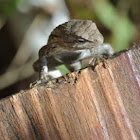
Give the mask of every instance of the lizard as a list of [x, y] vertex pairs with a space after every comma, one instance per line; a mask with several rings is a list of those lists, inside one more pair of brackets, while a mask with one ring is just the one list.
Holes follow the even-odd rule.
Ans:
[[100, 33], [95, 23], [90, 20], [71, 19], [73, 20], [71, 20], [60, 25], [55, 28], [51, 33], [48, 40], [48, 44], [42, 47], [39, 51], [39, 58], [33, 65], [34, 69], [40, 73], [39, 79], [40, 81], [47, 80], [48, 80], [48, 68], [50, 69], [54, 68], [57, 64], [64, 64], [72, 71], [77, 70], [81, 68], [80, 60], [90, 57], [93, 57], [89, 63], [90, 64], [94, 66], [95, 65], [95, 61], [93, 62], [94, 59], [98, 58], [102, 58], [104, 54], [104, 56], [110, 56], [114, 53], [113, 49], [111, 45], [107, 43], [103, 43], [104, 39], [103, 35]]

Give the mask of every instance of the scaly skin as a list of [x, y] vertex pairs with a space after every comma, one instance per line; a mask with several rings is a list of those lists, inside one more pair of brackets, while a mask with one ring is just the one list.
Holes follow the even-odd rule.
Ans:
[[[90, 20], [76, 20], [74, 19], [60, 25], [53, 30], [49, 38], [48, 43], [48, 44], [42, 47], [39, 52], [39, 59], [38, 61], [34, 63], [34, 68], [38, 66], [37, 62], [40, 63], [40, 80], [44, 80], [48, 78], [45, 78], [48, 72], [48, 68], [52, 69], [57, 63], [64, 64], [70, 68], [72, 70], [80, 69], [79, 61], [81, 60], [92, 56], [93, 58], [96, 57], [104, 55], [108, 56], [113, 54], [113, 50], [111, 46], [108, 44], [103, 44], [103, 37], [101, 33], [99, 31], [95, 23]], [[48, 65], [46, 61], [43, 60], [48, 60]]]

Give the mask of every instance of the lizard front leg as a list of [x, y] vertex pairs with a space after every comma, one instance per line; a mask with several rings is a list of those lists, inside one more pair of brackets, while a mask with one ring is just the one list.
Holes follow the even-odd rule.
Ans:
[[48, 69], [47, 62], [47, 58], [45, 56], [40, 58], [40, 62], [41, 66], [39, 76], [39, 80], [44, 81], [48, 80]]
[[107, 58], [113, 55], [114, 51], [112, 47], [109, 43], [104, 43], [95, 48], [91, 49], [90, 48], [91, 56], [94, 58], [91, 58], [90, 62], [89, 60], [89, 65], [91, 65], [95, 67], [95, 65], [99, 63], [101, 61], [105, 62], [104, 61], [106, 57]]
[[31, 88], [40, 84], [46, 81], [48, 81], [49, 77], [48, 76], [48, 72], [47, 59], [44, 55], [43, 57], [42, 57], [39, 59], [40, 63], [40, 69], [39, 76], [39, 80], [35, 81], [35, 82], [30, 84], [30, 88]]

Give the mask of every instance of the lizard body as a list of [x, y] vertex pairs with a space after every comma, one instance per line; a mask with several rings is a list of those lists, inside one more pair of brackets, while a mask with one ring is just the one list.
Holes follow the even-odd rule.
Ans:
[[[86, 58], [91, 57], [97, 56], [104, 55], [108, 56], [113, 54], [114, 50], [113, 52], [112, 46], [106, 43], [105, 45], [103, 42], [104, 39], [102, 35], [99, 31], [95, 23], [90, 20], [78, 20], [74, 19], [64, 23], [60, 25], [54, 29], [49, 37], [48, 44], [42, 47], [39, 52], [39, 57], [38, 64], [40, 61], [40, 80], [44, 79], [47, 75], [48, 69], [48, 67], [55, 67], [55, 63], [65, 64], [67, 66], [72, 70], [80, 69], [79, 61]], [[36, 61], [34, 64], [34, 68], [36, 67], [37, 63]], [[47, 62], [48, 63], [50, 64], [48, 66]], [[74, 64], [78, 64], [77, 66]], [[49, 60], [49, 62], [46, 61]], [[54, 59], [49, 59], [52, 58]]]

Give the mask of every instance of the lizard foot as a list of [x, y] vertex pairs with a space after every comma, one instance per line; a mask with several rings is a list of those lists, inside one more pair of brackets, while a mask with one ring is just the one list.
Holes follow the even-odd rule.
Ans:
[[100, 62], [103, 62], [105, 68], [105, 64], [107, 64], [106, 61], [106, 57], [103, 55], [96, 55], [95, 57], [91, 58], [89, 62], [89, 66], [90, 66], [94, 69], [96, 65], [100, 64]]
[[47, 66], [43, 66], [41, 70], [40, 74], [39, 78], [40, 76], [39, 80], [35, 81], [35, 82], [30, 84], [30, 88], [40, 85], [41, 85], [48, 82], [48, 81], [52, 79], [53, 78], [49, 75], [48, 74], [48, 67]]
[[30, 83], [30, 86], [28, 87], [32, 88], [36, 86], [37, 86], [49, 83], [49, 81], [53, 79], [52, 76], [49, 75], [48, 74], [46, 79], [41, 79], [34, 81], [36, 82]]

